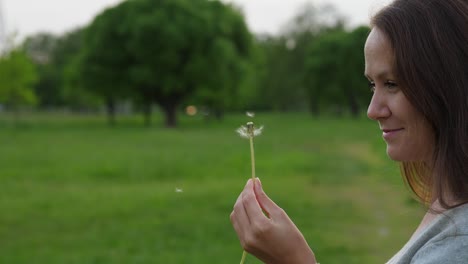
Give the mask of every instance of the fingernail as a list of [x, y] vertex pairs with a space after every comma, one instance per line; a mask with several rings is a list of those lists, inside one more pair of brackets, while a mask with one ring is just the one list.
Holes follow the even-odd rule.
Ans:
[[262, 184], [260, 178], [258, 178], [257, 176], [256, 181], [259, 183], [255, 185], [258, 185], [258, 187], [261, 191], [262, 187]]

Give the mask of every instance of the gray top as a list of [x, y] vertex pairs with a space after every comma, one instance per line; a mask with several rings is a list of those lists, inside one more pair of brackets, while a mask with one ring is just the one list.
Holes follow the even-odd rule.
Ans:
[[418, 233], [414, 235], [400, 251], [391, 259], [386, 264], [437, 264], [441, 263], [458, 264], [468, 264], [468, 203], [456, 208], [448, 210], [434, 219], [428, 226]]

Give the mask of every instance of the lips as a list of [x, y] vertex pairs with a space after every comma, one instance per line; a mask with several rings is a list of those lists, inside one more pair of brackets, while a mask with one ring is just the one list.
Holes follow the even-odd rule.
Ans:
[[398, 131], [403, 130], [403, 128], [400, 128], [396, 129], [383, 129], [381, 130], [385, 133], [389, 133]]
[[383, 137], [385, 140], [389, 140], [395, 137], [398, 133], [399, 132], [403, 130], [403, 128], [398, 128], [396, 129], [382, 129], [383, 133]]

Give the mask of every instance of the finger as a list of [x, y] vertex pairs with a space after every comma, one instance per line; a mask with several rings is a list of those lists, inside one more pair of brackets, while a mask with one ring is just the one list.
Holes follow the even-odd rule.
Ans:
[[238, 234], [239, 235], [243, 233], [244, 233], [245, 228], [246, 229], [250, 226], [250, 222], [242, 202], [242, 198], [243, 194], [241, 193], [238, 197], [234, 205], [233, 210], [230, 216], [231, 223], [232, 223], [234, 228]]
[[277, 212], [281, 210], [282, 209], [268, 197], [264, 191], [262, 187], [261, 181], [257, 178], [255, 182], [254, 190], [255, 192], [256, 198], [261, 208], [267, 215], [269, 218], [273, 214], [274, 216], [275, 212]]
[[241, 193], [238, 197], [234, 206], [233, 213], [235, 214], [235, 218], [239, 220], [243, 223], [250, 224], [250, 222], [245, 209], [244, 205], [242, 201], [243, 197], [243, 193]]
[[249, 180], [243, 192], [242, 193], [242, 202], [245, 209], [246, 214], [249, 219], [250, 223], [260, 223], [266, 219], [261, 207], [256, 198], [256, 196], [254, 190], [254, 182], [253, 180]]

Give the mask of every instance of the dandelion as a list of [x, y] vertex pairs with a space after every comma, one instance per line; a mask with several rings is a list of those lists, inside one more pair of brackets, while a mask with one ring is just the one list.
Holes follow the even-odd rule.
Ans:
[[249, 139], [259, 135], [261, 134], [263, 130], [263, 126], [259, 127], [260, 128], [255, 128], [253, 122], [248, 122], [246, 126], [242, 126], [236, 130], [239, 135], [243, 138]]
[[181, 188], [177, 188], [176, 186], [175, 191], [177, 193], [182, 193], [183, 191], [183, 189]]
[[[254, 181], [255, 179], [255, 163], [254, 148], [253, 139], [255, 136], [259, 136], [262, 132], [263, 128], [263, 126], [258, 127], [260, 128], [255, 128], [254, 124], [253, 122], [249, 122], [245, 125], [247, 126], [242, 126], [235, 131], [243, 138], [245, 138], [249, 139], [250, 143], [251, 160], [252, 174], [251, 176]], [[244, 249], [240, 264], [243, 264], [245, 260], [247, 253]], [[247, 112], [248, 117], [253, 117], [254, 115], [253, 113]]]
[[242, 126], [236, 130], [239, 135], [243, 138], [249, 139], [250, 143], [251, 158], [252, 172], [252, 179], [255, 179], [255, 160], [254, 151], [253, 138], [256, 136], [262, 135], [261, 134], [263, 130], [263, 126], [256, 128], [255, 127], [253, 122], [249, 122], [245, 125], [247, 126]]

